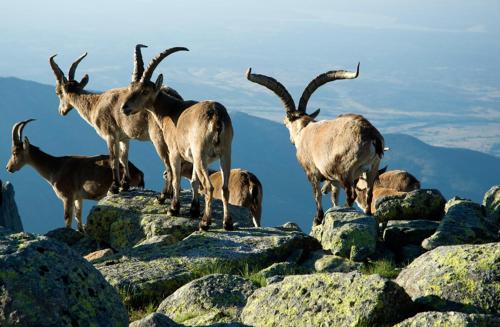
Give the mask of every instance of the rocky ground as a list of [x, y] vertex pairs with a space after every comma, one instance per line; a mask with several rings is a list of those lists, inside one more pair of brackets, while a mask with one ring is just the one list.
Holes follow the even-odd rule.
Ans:
[[0, 229], [0, 325], [47, 325], [159, 326], [500, 326], [500, 185], [487, 191], [482, 205], [457, 197], [446, 201], [437, 190], [419, 190], [400, 197], [385, 198], [379, 202], [375, 216], [367, 216], [354, 209], [329, 209], [321, 225], [313, 227], [309, 235], [292, 222], [278, 227], [254, 228], [247, 209], [232, 206], [230, 210], [237, 229], [229, 232], [221, 229], [222, 204], [218, 201], [214, 204], [214, 223], [208, 232], [197, 232], [198, 220], [189, 218], [190, 192], [183, 192], [181, 217], [167, 217], [166, 206], [156, 205], [155, 192], [138, 190], [104, 198], [90, 212], [84, 234], [69, 229], [61, 228], [40, 236]]

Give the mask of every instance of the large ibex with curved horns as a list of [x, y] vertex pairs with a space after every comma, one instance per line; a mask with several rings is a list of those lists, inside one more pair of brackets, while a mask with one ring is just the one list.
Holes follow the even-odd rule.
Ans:
[[[83, 199], [98, 200], [105, 196], [113, 180], [109, 160], [109, 156], [105, 155], [86, 157], [88, 156], [70, 156], [56, 157], [49, 155], [30, 143], [26, 137], [22, 140], [23, 129], [32, 119], [15, 123], [12, 132], [12, 144], [11, 157], [5, 169], [12, 173], [18, 171], [25, 165], [31, 165], [52, 187], [56, 195], [63, 202], [65, 227], [71, 228], [71, 221], [75, 211], [79, 231], [83, 231], [83, 225], [81, 220]], [[143, 173], [129, 161], [130, 177], [130, 185], [144, 187]]]
[[[367, 120], [360, 115], [352, 114], [343, 114], [332, 120], [316, 122], [315, 118], [319, 113], [319, 109], [310, 114], [306, 113], [307, 102], [314, 91], [325, 83], [341, 79], [353, 79], [359, 76], [359, 63], [356, 72], [340, 71], [330, 71], [320, 75], [311, 81], [304, 91], [296, 108], [292, 97], [283, 85], [273, 78], [266, 76], [251, 73], [251, 67], [247, 71], [246, 76], [248, 80], [261, 85], [271, 90], [280, 98], [284, 105], [286, 113], [284, 122], [289, 131], [291, 143], [295, 145], [297, 158], [304, 170], [312, 186], [317, 209], [313, 224], [320, 224], [323, 219], [320, 184], [322, 180], [330, 180], [335, 187], [335, 193], [341, 185], [346, 190], [346, 206], [351, 207], [355, 199], [355, 187], [358, 180], [362, 177], [367, 181], [367, 203], [371, 203], [373, 185], [384, 149], [384, 139], [377, 129]], [[370, 214], [370, 204], [364, 212]]]
[[184, 101], [161, 92], [163, 76], [159, 75], [155, 83], [151, 81], [152, 74], [159, 63], [171, 53], [181, 50], [187, 51], [187, 49], [178, 47], [165, 50], [152, 59], [139, 81], [133, 80], [129, 86], [127, 95], [122, 105], [122, 112], [126, 115], [142, 112], [146, 110], [152, 113], [162, 128], [164, 139], [168, 146], [170, 163], [172, 171], [173, 195], [171, 206], [169, 210], [171, 214], [178, 214], [180, 205], [179, 201], [181, 166], [181, 162], [186, 161], [193, 164], [193, 171], [191, 179], [193, 190], [192, 215], [196, 213], [194, 209], [198, 204], [198, 195], [199, 183], [201, 182], [205, 196], [205, 211], [199, 225], [200, 229], [207, 230], [211, 223], [213, 188], [209, 176], [208, 165], [219, 158], [222, 177], [222, 199], [224, 211], [224, 228], [229, 230], [234, 227], [228, 210], [229, 192], [228, 184], [231, 161], [231, 147], [233, 135], [233, 130], [231, 120], [223, 104], [211, 101]]
[[[129, 139], [134, 139], [142, 141], [151, 140], [159, 156], [165, 165], [166, 171], [170, 171], [170, 166], [168, 160], [168, 148], [163, 140], [163, 136], [160, 128], [151, 114], [146, 111], [130, 116], [125, 116], [119, 111], [127, 92], [127, 88], [118, 88], [109, 90], [102, 93], [94, 93], [83, 90], [90, 79], [87, 74], [79, 82], [75, 80], [75, 74], [78, 64], [87, 56], [86, 52], [71, 65], [67, 78], [54, 60], [55, 55], [51, 56], [49, 61], [56, 78], [56, 93], [60, 100], [59, 111], [60, 115], [66, 115], [71, 109], [76, 108], [82, 118], [90, 124], [102, 138], [106, 141], [110, 156], [111, 167], [113, 171], [113, 182], [110, 186], [109, 193], [116, 193], [120, 190], [128, 190], [130, 176], [128, 166]], [[135, 49], [134, 71], [132, 77], [132, 81], [138, 81], [144, 71], [140, 49], [144, 45], [138, 45]], [[170, 181], [167, 177], [165, 181], [165, 186], [159, 199], [162, 203], [168, 194], [172, 192]], [[162, 92], [166, 92], [175, 97], [182, 98], [175, 90], [163, 87]], [[120, 181], [119, 168], [119, 162], [125, 167], [123, 176]]]

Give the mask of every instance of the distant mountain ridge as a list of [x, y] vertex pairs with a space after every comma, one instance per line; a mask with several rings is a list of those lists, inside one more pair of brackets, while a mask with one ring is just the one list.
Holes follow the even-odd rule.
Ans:
[[[290, 143], [288, 132], [281, 124], [242, 113], [233, 111], [231, 115], [235, 131], [232, 166], [248, 169], [258, 176], [264, 186], [264, 209], [262, 221], [264, 225], [273, 226], [291, 220], [296, 222], [307, 232], [310, 228], [315, 209], [311, 189], [306, 177], [295, 157], [295, 147]], [[0, 163], [5, 165], [10, 155], [12, 125], [19, 120], [34, 118], [38, 120], [26, 128], [25, 135], [29, 137], [32, 144], [53, 155], [80, 154], [85, 155], [106, 154], [107, 150], [104, 142], [75, 110], [64, 117], [60, 117], [57, 110], [59, 102], [54, 93], [54, 87], [15, 78], [0, 78]], [[480, 202], [485, 191], [492, 185], [500, 183], [500, 159], [480, 152], [464, 149], [436, 147], [427, 144], [411, 136], [403, 134], [383, 134], [391, 150], [385, 154], [383, 165], [388, 164], [390, 169], [406, 169], [422, 181], [422, 187], [439, 189], [446, 197], [457, 195]], [[33, 232], [43, 232], [63, 226], [62, 207], [52, 190], [32, 168], [25, 168], [14, 174], [8, 174], [4, 169], [0, 174], [0, 178], [13, 183], [16, 193], [16, 198], [25, 230]], [[146, 187], [157, 190], [161, 188], [163, 166], [150, 143], [134, 141], [131, 144], [130, 159], [145, 173]], [[85, 202], [84, 207], [87, 213], [93, 202]], [[329, 206], [329, 199], [324, 197], [325, 208]]]

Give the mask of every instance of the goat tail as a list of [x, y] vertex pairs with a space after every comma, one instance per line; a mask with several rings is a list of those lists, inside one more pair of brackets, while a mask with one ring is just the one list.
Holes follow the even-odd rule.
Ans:
[[219, 119], [212, 119], [209, 124], [209, 131], [212, 132], [213, 137], [212, 140], [213, 144], [217, 145], [219, 144], [221, 140], [221, 136], [224, 131], [225, 125], [224, 127], [224, 122]]

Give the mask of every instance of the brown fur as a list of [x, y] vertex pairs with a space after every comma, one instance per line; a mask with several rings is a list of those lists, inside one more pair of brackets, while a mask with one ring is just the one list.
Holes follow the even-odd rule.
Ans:
[[[121, 88], [113, 89], [100, 93], [86, 92], [84, 88], [88, 81], [88, 74], [79, 82], [70, 77], [68, 81], [51, 56], [50, 62], [56, 77], [56, 93], [60, 100], [59, 109], [60, 114], [64, 116], [72, 109], [76, 108], [82, 118], [90, 124], [96, 131], [98, 135], [106, 141], [110, 157], [110, 162], [113, 173], [113, 181], [110, 185], [110, 193], [117, 193], [119, 184], [122, 191], [129, 187], [130, 174], [128, 164], [129, 139], [134, 139], [142, 141], [151, 141], [164, 164], [167, 171], [169, 172], [168, 151], [160, 128], [151, 114], [146, 111], [130, 116], [121, 115], [120, 109], [128, 88]], [[161, 198], [162, 202], [166, 195], [171, 192], [170, 180], [166, 180]], [[180, 97], [176, 90], [165, 89], [161, 91]], [[124, 166], [123, 177], [120, 179], [119, 162]]]
[[[148, 110], [152, 114], [163, 132], [163, 137], [169, 149], [169, 158], [172, 174], [173, 197], [169, 211], [172, 215], [178, 214], [180, 206], [179, 199], [180, 187], [181, 165], [183, 161], [193, 163], [193, 172], [191, 180], [193, 191], [193, 199], [191, 209], [191, 215], [196, 216], [199, 210], [198, 203], [198, 190], [200, 182], [205, 192], [205, 211], [200, 223], [200, 229], [207, 230], [211, 223], [213, 189], [208, 172], [208, 164], [219, 159], [223, 175], [222, 198], [224, 209], [224, 229], [233, 229], [228, 209], [229, 193], [228, 183], [231, 163], [231, 147], [233, 135], [233, 130], [231, 120], [224, 106], [218, 102], [210, 101], [197, 102], [193, 101], [184, 101], [159, 91], [163, 82], [163, 75], [159, 75], [155, 84], [144, 76], [151, 76], [152, 72], [149, 67], [155, 67], [159, 63], [157, 55], [151, 62], [140, 81], [133, 81], [129, 86], [128, 91], [122, 106], [122, 111], [126, 116]], [[165, 53], [172, 49], [167, 49]]]
[[[65, 227], [71, 228], [71, 221], [75, 212], [79, 231], [83, 232], [82, 216], [82, 211], [83, 199], [99, 200], [105, 196], [113, 180], [109, 160], [109, 156], [105, 155], [94, 156], [90, 157], [86, 156], [72, 156], [54, 157], [44, 152], [37, 147], [30, 144], [26, 137], [22, 143], [19, 139], [13, 144], [11, 157], [6, 167], [8, 171], [12, 173], [19, 170], [25, 165], [31, 165], [52, 187], [56, 195], [63, 202]], [[129, 183], [133, 186], [144, 186], [143, 172], [130, 162], [129, 167], [131, 178]]]

